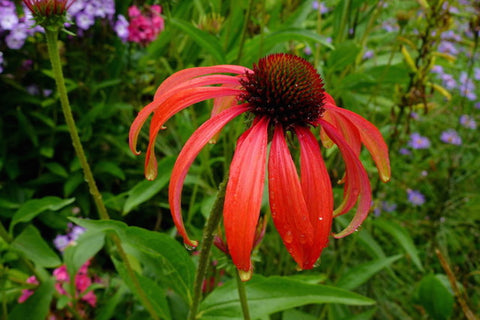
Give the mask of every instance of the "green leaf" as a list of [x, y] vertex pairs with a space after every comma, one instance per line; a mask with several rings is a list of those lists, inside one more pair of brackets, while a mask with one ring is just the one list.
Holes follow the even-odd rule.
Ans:
[[27, 117], [25, 116], [20, 108], [17, 108], [17, 116], [21, 130], [26, 133], [29, 138], [34, 146], [38, 148], [38, 139], [36, 131], [31, 123]]
[[51, 303], [55, 289], [53, 279], [49, 279], [43, 282], [39, 287], [35, 289], [34, 294], [28, 298], [25, 302], [20, 304], [16, 304], [13, 308], [11, 312], [8, 316], [8, 319], [16, 320], [17, 319], [42, 320], [47, 319]]
[[127, 194], [128, 196], [125, 202], [122, 214], [124, 215], [128, 214], [131, 210], [140, 204], [150, 199], [156, 194], [166, 185], [170, 178], [171, 172], [175, 158], [173, 157], [166, 157], [159, 162], [159, 172], [157, 178], [153, 181], [144, 180], [133, 187]]
[[[256, 319], [277, 312], [308, 304], [335, 303], [353, 305], [371, 305], [375, 303], [373, 300], [352, 292], [343, 289], [322, 285], [313, 285], [293, 280], [287, 277], [273, 277], [265, 278], [256, 274], [251, 280], [245, 283], [247, 296], [252, 319]], [[242, 313], [238, 297], [238, 293], [236, 287], [236, 281], [230, 281], [224, 285], [215, 289], [201, 304], [200, 311], [201, 319], [217, 320], [236, 319], [242, 319]]]
[[357, 56], [361, 50], [358, 45], [351, 41], [348, 41], [341, 43], [336, 47], [334, 51], [331, 52], [327, 61], [328, 70], [331, 72], [336, 71], [341, 71], [348, 66], [354, 64]]
[[57, 255], [49, 246], [42, 237], [39, 231], [32, 225], [28, 225], [22, 232], [19, 236], [17, 236], [11, 244], [11, 247], [22, 253], [26, 257], [35, 263], [37, 266], [42, 267], [51, 268], [59, 266], [62, 263]]
[[83, 264], [97, 254], [103, 246], [105, 242], [105, 235], [103, 232], [95, 230], [88, 230], [81, 234], [75, 242], [75, 244], [67, 247], [64, 252], [64, 260], [67, 267], [68, 273], [71, 275], [75, 275]]
[[384, 231], [390, 234], [408, 254], [418, 269], [423, 272], [424, 270], [422, 265], [416, 248], [412, 239], [406, 230], [406, 229], [394, 222], [388, 221], [382, 219], [374, 220], [374, 224]]
[[193, 26], [192, 24], [177, 18], [171, 18], [168, 20], [170, 24], [177, 27], [186, 33], [202, 48], [208, 52], [214, 57], [218, 64], [221, 64], [226, 62], [225, 54], [219, 41], [216, 37]]
[[399, 259], [404, 255], [397, 255], [390, 257], [377, 259], [357, 266], [349, 270], [346, 274], [341, 277], [337, 283], [337, 286], [346, 289], [351, 290], [355, 289], [359, 286], [364, 283], [374, 275], [392, 263]]
[[12, 231], [15, 225], [20, 222], [28, 222], [35, 218], [36, 216], [45, 211], [48, 210], [56, 211], [72, 203], [76, 198], [63, 199], [57, 197], [49, 196], [40, 199], [36, 199], [30, 200], [24, 203], [15, 213], [12, 219], [10, 226], [10, 231]]
[[452, 314], [454, 305], [454, 298], [452, 293], [445, 285], [443, 281], [436, 275], [431, 274], [426, 276], [421, 280], [418, 288], [417, 297], [418, 303], [420, 303], [432, 318], [438, 320], [449, 319]]
[[107, 173], [122, 180], [125, 180], [125, 175], [123, 171], [116, 163], [108, 161], [101, 161], [96, 164], [96, 165], [94, 169], [94, 173], [95, 175], [103, 173]]
[[191, 292], [193, 285], [195, 271], [195, 267], [185, 248], [172, 238], [165, 234], [151, 231], [136, 227], [128, 227], [126, 231], [126, 242], [137, 252], [130, 251], [144, 266], [147, 272], [155, 275], [164, 284], [172, 289], [177, 293], [190, 305], [192, 299]]
[[61, 177], [66, 178], [67, 178], [69, 174], [68, 173], [59, 163], [53, 162], [51, 163], [49, 163], [45, 164], [46, 168], [51, 172]]
[[[165, 290], [159, 286], [151, 279], [141, 275], [136, 274], [139, 284], [142, 290], [145, 294], [149, 302], [153, 307], [155, 311], [159, 318], [168, 320], [171, 319], [170, 311], [167, 303]], [[132, 282], [130, 277], [126, 269], [123, 265], [122, 262], [116, 259], [111, 259], [114, 263], [115, 267], [118, 272], [120, 276], [130, 289], [141, 302], [142, 300], [143, 294], [136, 285]]]
[[191, 289], [193, 285], [195, 267], [184, 247], [179, 244], [176, 240], [165, 234], [151, 231], [136, 227], [129, 227], [124, 223], [117, 221], [97, 221], [69, 218], [75, 223], [93, 232], [104, 232], [113, 231], [117, 233], [129, 254], [136, 257], [140, 261], [147, 272], [154, 275], [163, 283], [179, 294], [187, 303], [191, 303]]

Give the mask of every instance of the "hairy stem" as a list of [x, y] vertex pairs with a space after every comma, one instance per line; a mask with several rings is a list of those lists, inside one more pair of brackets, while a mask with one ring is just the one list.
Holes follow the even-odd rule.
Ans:
[[199, 263], [196, 272], [194, 284], [193, 299], [188, 319], [192, 320], [196, 319], [198, 309], [202, 295], [202, 286], [206, 273], [208, 267], [209, 257], [214, 238], [214, 235], [217, 229], [221, 219], [223, 210], [223, 206], [225, 195], [226, 186], [228, 178], [228, 174], [226, 174], [224, 181], [220, 184], [218, 194], [210, 214], [207, 221], [207, 224], [203, 233], [202, 242], [202, 247], [200, 253]]

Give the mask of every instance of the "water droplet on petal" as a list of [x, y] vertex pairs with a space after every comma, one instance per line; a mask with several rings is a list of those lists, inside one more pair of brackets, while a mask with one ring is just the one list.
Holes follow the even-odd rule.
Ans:
[[289, 230], [285, 233], [284, 237], [284, 241], [287, 243], [291, 243], [293, 240], [293, 235], [291, 231]]
[[318, 220], [321, 221], [325, 218], [322, 217], [319, 217]]

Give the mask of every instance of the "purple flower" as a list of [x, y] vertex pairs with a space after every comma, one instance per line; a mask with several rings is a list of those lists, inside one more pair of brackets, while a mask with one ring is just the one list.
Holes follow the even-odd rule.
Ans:
[[440, 75], [444, 73], [443, 67], [439, 65], [436, 65], [432, 67], [431, 70], [432, 73], [436, 73]]
[[477, 109], [480, 109], [480, 102], [477, 102], [475, 105], [476, 110]]
[[475, 80], [480, 81], [480, 68], [474, 68], [474, 78]]
[[462, 143], [462, 139], [454, 129], [449, 129], [447, 130], [442, 132], [441, 137], [440, 136], [441, 141], [448, 144], [457, 145], [461, 145]]
[[329, 8], [324, 5], [323, 0], [320, 4], [319, 1], [313, 1], [312, 5], [312, 9], [314, 10], [318, 10], [321, 14], [324, 14], [329, 12]]
[[17, 15], [16, 16], [15, 6], [13, 2], [8, 2], [6, 3], [11, 3], [11, 5], [4, 6], [0, 6], [0, 17], [1, 15], [0, 24], [0, 31], [11, 30], [13, 30], [18, 23], [19, 21]]
[[128, 38], [129, 34], [129, 32], [128, 27], [129, 23], [126, 18], [122, 15], [118, 15], [117, 20], [114, 26], [114, 29], [118, 37], [124, 42], [126, 42]]
[[416, 190], [407, 189], [406, 191], [407, 191], [408, 200], [412, 205], [416, 206], [420, 206], [424, 204], [425, 202], [425, 196], [420, 192]]
[[459, 119], [460, 124], [466, 128], [475, 130], [477, 127], [476, 121], [471, 117], [468, 115], [461, 115]]
[[444, 86], [449, 90], [451, 90], [455, 88], [457, 84], [455, 79], [454, 79], [452, 75], [444, 73], [445, 74], [441, 74], [440, 77], [442, 80]]
[[7, 44], [8, 48], [17, 50], [18, 49], [22, 48], [24, 44], [27, 37], [26, 31], [19, 28], [11, 31], [5, 38], [5, 43]]
[[405, 148], [400, 148], [399, 151], [400, 154], [403, 155], [411, 155], [411, 151], [409, 149]]
[[457, 55], [459, 51], [458, 50], [455, 46], [454, 44], [449, 41], [442, 41], [439, 46], [438, 49], [439, 52], [445, 53], [453, 55]]
[[66, 247], [70, 244], [70, 239], [68, 235], [57, 235], [53, 241], [54, 244], [58, 251], [64, 251]]
[[386, 212], [392, 212], [396, 210], [397, 206], [397, 204], [389, 202], [382, 202], [382, 209]]
[[408, 143], [411, 148], [416, 149], [425, 149], [430, 147], [430, 143], [429, 139], [417, 133], [412, 133], [410, 137], [410, 141]]
[[476, 100], [477, 98], [476, 94], [474, 93], [475, 89], [475, 86], [472, 80], [473, 79], [468, 78], [468, 77], [467, 73], [463, 71], [460, 75], [460, 80], [461, 85], [459, 86], [460, 94], [464, 96], [468, 99], [472, 101]]
[[374, 54], [373, 50], [368, 50], [364, 53], [363, 58], [364, 60], [373, 58]]

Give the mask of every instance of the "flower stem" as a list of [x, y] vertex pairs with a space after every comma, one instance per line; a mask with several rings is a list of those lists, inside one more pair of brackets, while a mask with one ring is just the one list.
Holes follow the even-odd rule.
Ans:
[[241, 279], [237, 269], [236, 276], [237, 284], [237, 288], [242, 309], [244, 320], [251, 320], [249, 310], [247, 297], [246, 295], [245, 284]]
[[69, 102], [63, 74], [57, 42], [58, 31], [52, 31], [45, 27], [45, 33], [47, 41], [48, 51], [50, 58], [60, 100], [62, 109], [75, 151], [83, 170], [85, 179], [88, 185], [91, 196], [92, 195], [100, 217], [103, 220], [108, 220], [109, 218], [106, 208], [103, 202], [102, 197], [98, 189], [94, 179], [78, 134], [78, 131], [74, 120]]
[[226, 186], [228, 178], [228, 174], [226, 174], [224, 181], [220, 184], [218, 194], [210, 214], [207, 221], [207, 224], [204, 231], [202, 239], [202, 247], [200, 253], [199, 263], [196, 272], [194, 284], [193, 299], [189, 314], [189, 320], [195, 320], [202, 295], [202, 286], [208, 266], [209, 256], [213, 242], [215, 232], [221, 220], [225, 195]]
[[[48, 51], [57, 88], [61, 104], [62, 109], [75, 151], [83, 170], [85, 179], [88, 185], [90, 193], [93, 198], [101, 220], [110, 220], [109, 216], [95, 181], [78, 134], [78, 131], [74, 120], [69, 102], [63, 74], [57, 42], [58, 35], [58, 31], [45, 28], [45, 32], [47, 43]], [[115, 245], [126, 269], [129, 277], [137, 291], [142, 304], [150, 314], [151, 318], [156, 320], [159, 319], [153, 306], [141, 286], [130, 264], [119, 237], [115, 235], [110, 236]]]

